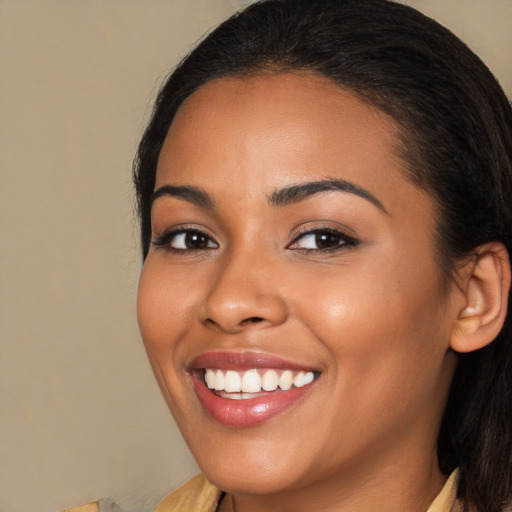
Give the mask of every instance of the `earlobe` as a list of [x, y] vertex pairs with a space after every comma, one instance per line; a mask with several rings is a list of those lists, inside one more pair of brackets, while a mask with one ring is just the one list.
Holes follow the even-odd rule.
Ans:
[[462, 283], [462, 290], [464, 294], [464, 304], [457, 317], [450, 340], [450, 347], [457, 352], [470, 352], [482, 348], [493, 341], [500, 332], [506, 317], [511, 277], [510, 261], [505, 247], [501, 243], [492, 242], [478, 248], [476, 256], [466, 263], [464, 283]]

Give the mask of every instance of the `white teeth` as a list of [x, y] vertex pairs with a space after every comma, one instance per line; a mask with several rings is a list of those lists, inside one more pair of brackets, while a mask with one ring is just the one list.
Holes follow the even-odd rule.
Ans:
[[215, 373], [213, 370], [207, 369], [205, 375], [205, 380], [208, 388], [213, 389], [214, 389], [215, 385]]
[[215, 370], [211, 369], [205, 369], [204, 379], [208, 388], [221, 392], [220, 395], [226, 398], [241, 399], [254, 398], [255, 393], [276, 391], [278, 387], [285, 392], [293, 387], [299, 388], [309, 384], [315, 379], [314, 372], [310, 371], [308, 372], [300, 371], [296, 373], [290, 370], [285, 370], [279, 375], [277, 371], [273, 369], [268, 369], [261, 375], [262, 370], [254, 369], [243, 372], [231, 370], [224, 371], [219, 369]]
[[314, 381], [314, 372], [312, 372], [310, 371], [305, 374], [303, 382], [303, 385], [307, 385]]
[[305, 374], [304, 372], [300, 372], [294, 377], [293, 382], [294, 386], [297, 387], [302, 387], [304, 384], [304, 378]]
[[311, 383], [314, 379], [314, 373], [312, 372], [299, 372], [295, 377], [293, 381], [294, 386], [297, 387], [302, 387], [306, 385]]
[[244, 373], [241, 383], [242, 391], [246, 393], [256, 393], [261, 391], [261, 384], [262, 380], [261, 377], [256, 369], [248, 371]]
[[225, 375], [225, 379], [224, 388], [226, 392], [238, 392], [242, 391], [242, 385], [241, 378], [238, 372], [234, 371], [227, 371]]
[[285, 370], [282, 374], [279, 379], [279, 387], [283, 390], [285, 391], [290, 389], [293, 383], [293, 373], [289, 370]]
[[235, 400], [251, 399], [254, 398], [260, 395], [256, 395], [253, 393], [236, 393], [220, 392], [219, 395], [224, 398]]
[[215, 374], [214, 387], [215, 390], [220, 391], [224, 389], [225, 383], [224, 375], [222, 371], [221, 370], [217, 370]]
[[276, 371], [271, 369], [272, 370], [267, 370], [264, 374], [262, 378], [262, 386], [261, 386], [264, 391], [273, 391], [277, 389], [278, 385], [279, 379], [278, 375]]
[[224, 398], [226, 398], [234, 400], [240, 400], [243, 398], [243, 394], [241, 393], [225, 393], [221, 392], [220, 395], [221, 396]]

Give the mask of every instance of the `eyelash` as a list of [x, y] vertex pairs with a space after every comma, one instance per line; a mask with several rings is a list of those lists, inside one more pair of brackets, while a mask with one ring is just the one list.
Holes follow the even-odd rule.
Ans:
[[[202, 251], [217, 248], [218, 244], [206, 233], [200, 229], [188, 227], [179, 227], [163, 233], [152, 242], [155, 247], [159, 248], [163, 248], [171, 252], [182, 254], [189, 252]], [[207, 244], [214, 243], [216, 247], [195, 248], [180, 248], [172, 247], [171, 244], [179, 235], [196, 235], [203, 237], [207, 240]]]
[[309, 236], [315, 238], [314, 242], [318, 245], [318, 236], [327, 235], [337, 238], [339, 243], [333, 247], [323, 248], [302, 248], [298, 247], [292, 250], [294, 250], [306, 253], [316, 252], [323, 253], [328, 253], [357, 246], [360, 243], [354, 238], [337, 229], [326, 227], [321, 228], [305, 228], [299, 232], [287, 247], [288, 249], [293, 248], [294, 245], [302, 239], [304, 239]]
[[[350, 248], [357, 246], [359, 243], [356, 239], [336, 229], [326, 228], [305, 229], [298, 233], [291, 242], [285, 248], [306, 253], [318, 252], [321, 253], [327, 253]], [[171, 252], [182, 254], [189, 252], [203, 251], [218, 248], [218, 244], [215, 240], [202, 230], [195, 228], [183, 227], [179, 227], [163, 233], [153, 241], [153, 245], [158, 248], [164, 248]], [[216, 245], [197, 248], [180, 248], [172, 247], [171, 244], [179, 235], [195, 235], [205, 238], [207, 244], [212, 243]], [[293, 247], [301, 240], [309, 236], [315, 238], [314, 243], [318, 246], [318, 236], [326, 235], [334, 237], [338, 239], [339, 243], [333, 247], [316, 248], [304, 247]]]

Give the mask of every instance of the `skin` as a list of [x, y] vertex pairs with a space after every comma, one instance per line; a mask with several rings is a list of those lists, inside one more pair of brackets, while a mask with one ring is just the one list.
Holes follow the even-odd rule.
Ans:
[[[141, 274], [138, 299], [138, 320], [149, 358], [164, 396], [198, 464], [211, 482], [232, 495], [221, 503], [221, 510], [254, 511], [259, 510], [426, 511], [446, 480], [439, 470], [436, 455], [436, 437], [456, 359], [448, 344], [460, 307], [453, 283], [447, 284], [436, 261], [434, 201], [404, 177], [403, 164], [395, 151], [397, 127], [388, 116], [320, 77], [302, 74], [271, 74], [248, 78], [219, 79], [206, 84], [186, 100], [173, 121], [160, 156], [155, 191], [166, 185], [198, 186], [212, 198], [211, 208], [164, 194], [154, 201], [152, 212], [153, 240], [178, 226], [202, 231], [209, 241], [205, 249], [179, 249], [182, 238], [174, 237], [164, 246], [152, 245]], [[253, 427], [235, 428], [218, 423], [203, 410], [195, 392], [188, 368], [193, 357], [214, 350], [255, 351], [275, 355], [315, 369], [322, 373], [303, 399], [276, 417]], [[331, 178], [345, 180], [368, 191], [382, 205], [345, 191], [325, 191], [279, 207], [270, 203], [268, 197], [283, 187]], [[329, 251], [313, 249], [315, 237], [300, 234], [326, 228], [339, 231]], [[344, 234], [358, 241], [356, 245], [344, 244]]]

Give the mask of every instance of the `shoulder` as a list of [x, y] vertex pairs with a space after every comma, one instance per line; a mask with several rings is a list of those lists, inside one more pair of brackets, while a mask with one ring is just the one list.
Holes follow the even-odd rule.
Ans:
[[192, 512], [213, 512], [216, 510], [223, 493], [209, 482], [203, 474], [199, 474], [170, 494], [157, 506], [154, 512], [181, 512], [185, 510]]
[[99, 512], [99, 506], [98, 502], [93, 502], [91, 503], [66, 509], [61, 512]]
[[460, 505], [457, 500], [457, 491], [459, 476], [459, 472], [456, 468], [447, 480], [442, 490], [429, 508], [427, 512], [455, 512], [460, 509]]
[[[209, 482], [203, 474], [199, 474], [174, 491], [162, 500], [159, 505], [155, 508], [154, 512], [214, 512], [217, 508], [223, 493]], [[110, 500], [103, 499], [101, 500], [63, 510], [62, 512], [101, 512], [105, 511], [114, 512], [121, 512], [118, 506]]]
[[106, 498], [104, 498], [93, 502], [86, 504], [65, 509], [61, 512], [117, 512], [122, 512], [117, 504], [111, 500]]

